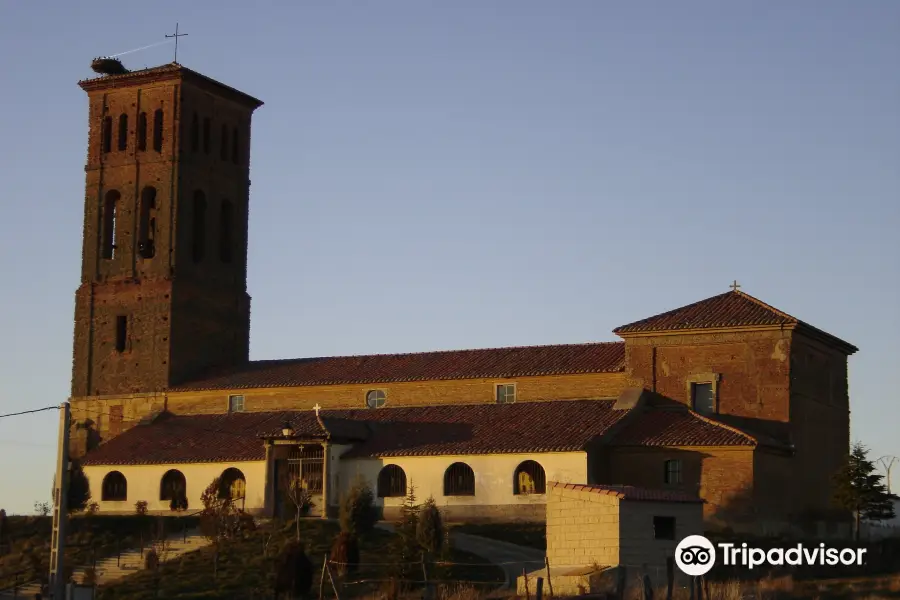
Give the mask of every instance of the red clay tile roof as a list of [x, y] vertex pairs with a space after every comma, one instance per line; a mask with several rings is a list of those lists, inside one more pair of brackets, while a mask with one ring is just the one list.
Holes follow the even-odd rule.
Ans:
[[[151, 423], [137, 425], [101, 445], [86, 455], [83, 461], [84, 465], [157, 464], [225, 461], [230, 462], [264, 460], [265, 452], [263, 443], [256, 435], [257, 431], [279, 426], [285, 421], [283, 413], [235, 413], [229, 414], [184, 416], [165, 414]], [[311, 418], [309, 429], [314, 425], [314, 413], [310, 412]]]
[[637, 446], [756, 446], [758, 442], [754, 437], [735, 428], [714, 421], [687, 409], [655, 409], [645, 411], [624, 425], [615, 435], [611, 442], [614, 445]]
[[543, 375], [619, 372], [624, 369], [624, 343], [620, 342], [597, 343], [444, 351], [417, 353], [253, 361], [245, 365], [226, 370], [171, 388], [172, 391], [308, 386], [336, 384], [517, 377]]
[[545, 402], [529, 402], [510, 404], [482, 404], [462, 406], [451, 405], [368, 410], [341, 411], [341, 416], [353, 419], [364, 419], [373, 424], [371, 438], [344, 454], [345, 458], [437, 455], [580, 451], [626, 415], [627, 411], [612, 410], [615, 400], [557, 400]]
[[762, 325], [798, 324], [798, 320], [742, 292], [731, 291], [616, 328], [613, 333], [653, 332], [660, 331]]
[[[628, 413], [612, 410], [614, 400], [561, 400], [533, 403], [458, 405], [419, 407], [320, 411], [325, 429], [346, 437], [362, 438], [367, 433], [369, 438], [355, 445], [344, 457], [404, 456], [579, 451]], [[289, 421], [297, 435], [320, 436], [324, 433], [312, 410], [289, 412], [242, 413], [188, 416], [167, 415], [150, 424], [135, 426], [86, 455], [84, 464], [144, 464], [262, 460], [265, 455], [261, 436], [278, 436], [284, 422]]]
[[590, 485], [553, 482], [547, 482], [547, 486], [551, 488], [576, 490], [611, 496], [630, 501], [672, 502], [689, 503], [701, 503], [704, 501], [698, 497], [677, 490], [661, 490], [642, 488], [630, 486], [604, 485]]
[[822, 336], [851, 354], [859, 349], [846, 342], [814, 327], [743, 292], [731, 291], [704, 300], [618, 327], [613, 332], [619, 335], [626, 334], [751, 326], [797, 326], [817, 336]]

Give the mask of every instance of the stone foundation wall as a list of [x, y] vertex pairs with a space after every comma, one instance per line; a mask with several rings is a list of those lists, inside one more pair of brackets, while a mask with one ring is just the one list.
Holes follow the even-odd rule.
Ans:
[[[507, 505], [463, 505], [441, 506], [440, 510], [446, 522], [474, 523], [487, 522], [503, 523], [518, 522], [543, 522], [546, 517], [546, 504], [509, 504]], [[387, 506], [382, 509], [382, 519], [389, 521], [395, 521], [401, 518], [401, 507], [395, 506]]]

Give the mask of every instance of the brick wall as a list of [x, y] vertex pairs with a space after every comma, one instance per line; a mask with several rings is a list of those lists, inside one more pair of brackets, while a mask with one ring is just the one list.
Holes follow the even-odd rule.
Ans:
[[[251, 108], [235, 99], [235, 95], [201, 80], [184, 80], [175, 72], [150, 80], [112, 79], [89, 92], [89, 127], [86, 171], [81, 284], [76, 294], [72, 389], [73, 397], [155, 392], [188, 378], [208, 367], [247, 361], [249, 349], [249, 298], [246, 293], [246, 260], [249, 187], [249, 145]], [[192, 147], [191, 121], [195, 112], [211, 119], [210, 152]], [[194, 226], [193, 197], [198, 190], [205, 194], [207, 205], [202, 236]], [[223, 236], [221, 211], [227, 200], [233, 208], [231, 239]], [[125, 349], [116, 348], [117, 317], [127, 317]], [[116, 195], [114, 229], [107, 219], [110, 194]], [[141, 244], [152, 238], [153, 256], [141, 251]], [[112, 126], [109, 147], [104, 143], [106, 123]], [[105, 250], [109, 236], [116, 246], [110, 256]], [[203, 247], [203, 258], [195, 261], [194, 246]], [[236, 131], [237, 148], [230, 147]], [[222, 156], [223, 140], [228, 151]], [[162, 120], [154, 117], [161, 110]]]
[[315, 386], [308, 386], [224, 391], [172, 392], [168, 394], [170, 410], [179, 413], [210, 413], [223, 412], [227, 407], [228, 394], [244, 394], [246, 410], [253, 411], [310, 408], [317, 403], [324, 408], [364, 408], [366, 393], [374, 389], [385, 390], [387, 397], [386, 406], [403, 406], [463, 403], [496, 402], [496, 384], [513, 382], [517, 384], [517, 401], [522, 402], [560, 399], [615, 398], [625, 385], [625, 376], [621, 373], [600, 373], [594, 374], [529, 377], [510, 379], [474, 379]]
[[794, 510], [798, 515], [806, 513], [822, 515], [830, 509], [831, 478], [844, 462], [849, 449], [850, 437], [847, 357], [843, 353], [800, 334], [795, 334], [791, 350], [791, 438], [796, 450], [791, 478]]
[[[753, 502], [754, 480], [754, 450], [750, 448], [650, 448], [614, 447], [609, 451], [609, 469], [606, 480], [599, 482], [615, 485], [630, 485], [652, 489], [674, 489], [697, 495], [704, 500], [703, 515], [708, 526], [715, 527], [728, 525], [734, 527], [753, 521], [758, 516]], [[664, 466], [665, 460], [682, 460], [682, 485], [667, 485], [664, 481]], [[767, 510], [771, 510], [773, 505], [765, 504]]]
[[796, 460], [785, 453], [762, 448], [754, 452], [754, 504], [755, 522], [758, 526], [759, 533], [766, 534], [783, 530], [792, 519], [795, 512], [793, 491], [796, 487], [797, 474], [795, 470]]
[[789, 409], [790, 331], [752, 331], [708, 334], [690, 334], [626, 338], [626, 370], [633, 380], [641, 382], [644, 386], [680, 403], [691, 406], [690, 383], [709, 381], [711, 376], [717, 377], [716, 388], [719, 415], [731, 424], [769, 433], [786, 439], [788, 434]]

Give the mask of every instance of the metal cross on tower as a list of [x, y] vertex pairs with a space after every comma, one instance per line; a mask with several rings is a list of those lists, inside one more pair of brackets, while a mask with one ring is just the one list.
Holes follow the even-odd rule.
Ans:
[[174, 58], [174, 62], [177, 63], [177, 59], [178, 39], [180, 37], [184, 37], [190, 34], [179, 34], [179, 25], [180, 24], [176, 23], [176, 28], [175, 33], [171, 35], [168, 34], [164, 37], [169, 38], [174, 38], [175, 42]]
[[732, 290], [736, 292], [741, 287], [735, 279], [732, 284], [729, 286]]

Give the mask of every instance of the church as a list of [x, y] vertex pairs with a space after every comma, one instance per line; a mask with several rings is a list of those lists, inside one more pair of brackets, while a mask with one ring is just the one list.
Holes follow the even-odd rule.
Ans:
[[626, 324], [612, 331], [618, 340], [581, 344], [253, 361], [249, 359], [250, 305], [247, 283], [251, 118], [262, 101], [176, 63], [140, 70], [113, 69], [79, 83], [90, 99], [81, 282], [76, 294], [70, 453], [82, 463], [101, 514], [132, 513], [136, 502], [145, 501], [151, 512], [169, 512], [173, 498], [185, 500], [190, 510], [200, 509], [200, 495], [215, 477], [244, 510], [269, 517], [285, 511], [287, 481], [299, 480], [310, 495], [312, 515], [333, 516], [344, 492], [360, 478], [371, 486], [386, 517], [395, 514], [410, 488], [420, 501], [432, 496], [452, 520], [543, 520], [549, 482], [633, 486], [648, 489], [658, 498], [700, 497], [707, 526], [773, 531], [791, 524], [820, 524], [830, 517], [830, 479], [847, 455], [849, 444], [848, 358], [857, 348], [740, 290], [736, 283], [730, 291]]

